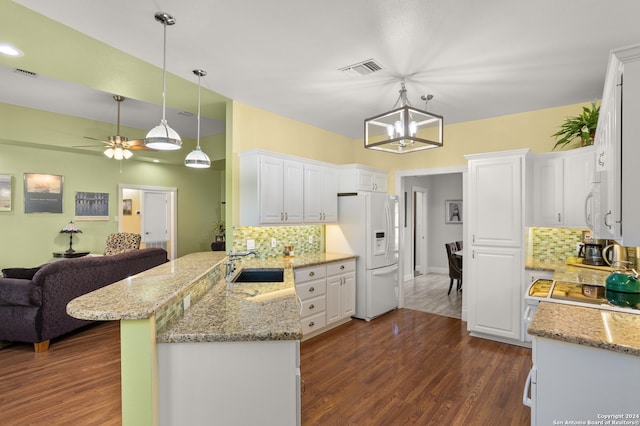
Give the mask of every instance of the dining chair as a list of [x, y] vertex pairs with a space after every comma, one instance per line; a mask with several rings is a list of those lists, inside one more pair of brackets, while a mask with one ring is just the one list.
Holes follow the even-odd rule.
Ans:
[[452, 289], [454, 280], [456, 280], [457, 285], [456, 286], [457, 291], [461, 291], [462, 289], [463, 270], [462, 269], [462, 258], [454, 254], [458, 249], [456, 243], [452, 242], [453, 243], [445, 243], [449, 268], [450, 286], [449, 285], [448, 296]]

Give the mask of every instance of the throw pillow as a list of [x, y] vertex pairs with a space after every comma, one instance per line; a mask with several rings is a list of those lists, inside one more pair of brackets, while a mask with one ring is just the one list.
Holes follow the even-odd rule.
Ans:
[[31, 280], [36, 273], [42, 267], [35, 267], [33, 268], [8, 268], [2, 269], [3, 277], [7, 278], [26, 279]]

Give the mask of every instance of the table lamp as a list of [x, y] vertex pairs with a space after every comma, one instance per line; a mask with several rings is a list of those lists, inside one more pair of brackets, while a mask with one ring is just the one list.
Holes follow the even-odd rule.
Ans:
[[71, 221], [59, 232], [62, 233], [69, 233], [70, 235], [70, 241], [69, 248], [70, 249], [66, 250], [65, 254], [71, 254], [75, 252], [72, 247], [72, 240], [73, 234], [78, 233], [82, 233], [82, 231], [77, 228], [75, 224]]

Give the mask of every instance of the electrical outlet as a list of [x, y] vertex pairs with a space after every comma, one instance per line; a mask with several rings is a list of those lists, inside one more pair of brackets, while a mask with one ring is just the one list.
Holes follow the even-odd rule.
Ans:
[[309, 245], [310, 244], [314, 243], [313, 242], [313, 237], [311, 234], [308, 238]]
[[183, 310], [186, 311], [190, 306], [190, 296], [189, 294], [185, 296], [183, 300]]
[[246, 246], [247, 250], [254, 250], [255, 248], [255, 240], [251, 239], [247, 239], [249, 240], [246, 240]]
[[277, 246], [277, 242], [276, 238], [271, 238], [271, 247], [274, 248]]

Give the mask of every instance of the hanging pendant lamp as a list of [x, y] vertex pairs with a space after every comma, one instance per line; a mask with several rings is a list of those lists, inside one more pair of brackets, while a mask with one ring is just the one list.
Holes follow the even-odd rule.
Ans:
[[206, 76], [206, 71], [197, 69], [199, 70], [193, 70], [193, 73], [198, 76], [198, 103], [197, 126], [197, 145], [195, 149], [186, 156], [185, 165], [192, 168], [209, 168], [211, 164], [209, 157], [201, 149], [199, 141], [200, 137], [200, 122], [201, 108], [200, 81], [201, 77]]
[[166, 117], [166, 31], [167, 25], [175, 25], [175, 19], [167, 13], [160, 12], [155, 14], [156, 21], [162, 23], [164, 28], [164, 40], [163, 63], [163, 93], [162, 91], [163, 112], [162, 119], [159, 125], [149, 131], [145, 138], [145, 146], [158, 150], [176, 150], [181, 148], [182, 141], [178, 133], [167, 124]]

